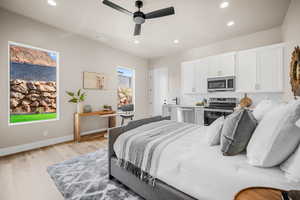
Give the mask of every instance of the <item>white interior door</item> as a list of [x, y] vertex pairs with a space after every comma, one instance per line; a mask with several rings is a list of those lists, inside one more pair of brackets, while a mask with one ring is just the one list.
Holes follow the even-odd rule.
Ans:
[[152, 115], [154, 116], [158, 115], [162, 115], [162, 105], [165, 103], [163, 102], [168, 100], [168, 68], [154, 68], [156, 69], [152, 69], [150, 73], [151, 75], [151, 81], [152, 89], [151, 87], [152, 94], [150, 98], [152, 98], [151, 105], [152, 103]]

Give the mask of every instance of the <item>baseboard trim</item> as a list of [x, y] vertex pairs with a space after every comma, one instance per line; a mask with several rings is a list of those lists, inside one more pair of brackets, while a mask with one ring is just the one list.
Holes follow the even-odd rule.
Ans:
[[[44, 140], [26, 144], [20, 145], [4, 148], [0, 148], [0, 157], [14, 154], [39, 148], [57, 144], [65, 142], [72, 141], [73, 139], [73, 135], [70, 135], [66, 136], [60, 137]], [[95, 133], [100, 132], [106, 131], [108, 129], [95, 129], [97, 130], [86, 131], [81, 133], [81, 135], [87, 135]]]

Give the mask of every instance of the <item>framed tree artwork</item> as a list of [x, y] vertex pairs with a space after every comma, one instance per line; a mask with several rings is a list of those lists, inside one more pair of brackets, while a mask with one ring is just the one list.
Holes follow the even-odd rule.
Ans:
[[59, 119], [58, 92], [58, 83], [59, 61], [59, 53], [57, 52], [43, 49], [13, 42], [9, 42], [9, 109], [9, 124], [12, 125], [30, 123], [46, 121]]

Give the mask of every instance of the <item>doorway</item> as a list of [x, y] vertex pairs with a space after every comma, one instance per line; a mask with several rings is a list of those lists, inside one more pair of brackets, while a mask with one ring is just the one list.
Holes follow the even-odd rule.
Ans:
[[149, 93], [150, 99], [150, 106], [152, 111], [152, 115], [154, 116], [158, 115], [162, 115], [162, 105], [166, 102], [168, 101], [168, 68], [155, 68], [151, 70], [150, 71], [150, 78], [149, 76], [150, 82], [150, 95]]
[[118, 80], [117, 93], [118, 99], [117, 104], [118, 110], [123, 106], [127, 105], [132, 104], [134, 105], [135, 97], [135, 70], [133, 69], [122, 67], [117, 67], [117, 76]]

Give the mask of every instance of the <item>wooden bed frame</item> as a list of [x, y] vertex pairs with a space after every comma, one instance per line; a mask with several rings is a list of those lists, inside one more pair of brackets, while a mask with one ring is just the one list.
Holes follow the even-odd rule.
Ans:
[[155, 188], [150, 185], [145, 183], [135, 176], [126, 170], [120, 167], [117, 163], [117, 159], [114, 151], [113, 146], [116, 140], [119, 136], [125, 132], [138, 127], [146, 124], [163, 120], [170, 120], [170, 117], [166, 117], [156, 116], [158, 117], [153, 117], [135, 121], [131, 122], [126, 126], [115, 128], [109, 130], [109, 145], [108, 149], [109, 173], [109, 179], [115, 179], [119, 181], [129, 188], [142, 197], [147, 200], [196, 200], [196, 199], [182, 192], [167, 184], [160, 180], [156, 180], [156, 184]]

